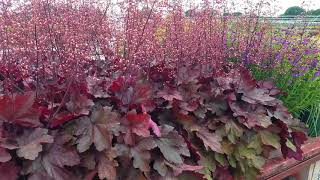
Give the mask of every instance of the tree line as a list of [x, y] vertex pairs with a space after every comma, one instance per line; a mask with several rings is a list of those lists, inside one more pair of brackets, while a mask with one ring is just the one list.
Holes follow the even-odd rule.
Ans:
[[294, 7], [290, 7], [280, 16], [294, 16], [303, 15], [316, 16], [320, 16], [320, 9], [310, 10], [308, 11], [301, 7], [297, 6], [292, 6]]

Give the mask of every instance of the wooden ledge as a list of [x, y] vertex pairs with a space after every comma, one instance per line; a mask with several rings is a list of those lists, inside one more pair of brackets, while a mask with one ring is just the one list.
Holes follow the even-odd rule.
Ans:
[[280, 180], [291, 175], [293, 175], [297, 173], [303, 169], [320, 160], [320, 137], [316, 137], [318, 138], [310, 138], [302, 147], [303, 155], [303, 159], [302, 161], [298, 161], [294, 159], [285, 159], [280, 157], [271, 159], [267, 161], [261, 173], [262, 173], [260, 177], [257, 179], [262, 180]]

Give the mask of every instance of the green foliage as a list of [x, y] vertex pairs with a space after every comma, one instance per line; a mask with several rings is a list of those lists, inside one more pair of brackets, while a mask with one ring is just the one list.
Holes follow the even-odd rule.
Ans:
[[311, 16], [320, 16], [320, 9], [311, 10], [307, 11], [303, 8], [298, 6], [292, 6], [294, 7], [289, 7], [282, 16], [294, 16], [301, 15], [305, 14]]
[[289, 7], [285, 12], [283, 15], [286, 16], [294, 16], [301, 15], [307, 12], [306, 11], [306, 10], [301, 7], [297, 6], [292, 6], [294, 7]]
[[320, 9], [315, 9], [317, 10], [311, 10], [307, 12], [307, 15], [316, 16], [320, 16]]
[[309, 134], [312, 136], [319, 136], [320, 134], [320, 103], [318, 104], [315, 103], [315, 104], [310, 107], [309, 111], [306, 112], [302, 115], [306, 117], [306, 123], [309, 127]]

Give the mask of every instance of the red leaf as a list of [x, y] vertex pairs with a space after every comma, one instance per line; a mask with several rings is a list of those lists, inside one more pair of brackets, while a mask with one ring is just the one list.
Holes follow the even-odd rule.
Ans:
[[185, 144], [184, 137], [180, 136], [178, 132], [174, 130], [174, 127], [166, 125], [161, 125], [161, 130], [162, 136], [156, 140], [156, 143], [161, 152], [167, 161], [177, 164], [181, 164], [183, 163], [183, 159], [181, 155], [187, 156], [190, 157], [190, 153], [186, 143]]
[[134, 86], [134, 93], [132, 99], [131, 104], [144, 104], [148, 102], [151, 97], [152, 91], [151, 92], [151, 87], [147, 84], [143, 84], [139, 83]]
[[90, 76], [86, 78], [87, 86], [89, 93], [95, 97], [96, 98], [105, 98], [109, 97], [109, 95], [107, 91], [111, 85], [111, 80], [106, 78], [104, 79], [100, 79], [96, 77], [94, 77]]
[[72, 93], [70, 96], [70, 101], [66, 103], [66, 106], [68, 110], [69, 111], [76, 114], [83, 115], [88, 115], [90, 107], [94, 105], [93, 101], [92, 100], [87, 98], [88, 97], [84, 95], [79, 93]]
[[7, 150], [1, 147], [0, 148], [0, 163], [3, 163], [11, 160], [12, 157], [11, 156], [7, 151]]
[[143, 172], [149, 172], [150, 170], [150, 166], [149, 166], [151, 159], [151, 155], [150, 150], [151, 150], [157, 147], [156, 143], [155, 143], [154, 139], [150, 138], [144, 138], [140, 140], [133, 146], [134, 147], [122, 145], [120, 144], [116, 145], [116, 149], [118, 153], [118, 155], [127, 156], [128, 156], [131, 158], [133, 158], [133, 167], [138, 168]]
[[252, 89], [256, 87], [257, 85], [257, 81], [253, 79], [253, 78], [249, 70], [245, 69], [242, 69], [242, 70], [238, 76], [235, 77], [238, 77], [234, 79], [239, 83], [238, 85], [239, 91], [243, 91], [244, 92]]
[[35, 173], [30, 176], [29, 176], [28, 180], [45, 180], [43, 179], [48, 180], [56, 180], [54, 179], [47, 174], [48, 173], [42, 172], [38, 172], [36, 173]]
[[133, 133], [137, 135], [142, 137], [146, 137], [150, 136], [150, 133], [149, 128], [151, 128], [155, 134], [159, 137], [161, 134], [160, 130], [156, 123], [152, 121], [151, 117], [150, 115], [145, 113], [137, 114], [136, 111], [130, 111], [127, 115], [124, 123], [127, 127], [128, 128], [126, 132], [126, 143], [128, 144], [132, 144], [133, 138], [132, 132]]
[[31, 92], [27, 92], [29, 93], [21, 94], [15, 94], [11, 96], [4, 96], [0, 97], [0, 120], [2, 120], [8, 122], [17, 124], [28, 127], [36, 127], [41, 125], [39, 121], [40, 112], [37, 109], [33, 108], [33, 106], [35, 99], [35, 93]]
[[296, 131], [295, 131], [291, 133], [292, 137], [293, 137], [294, 143], [297, 147], [301, 147], [302, 144], [306, 141], [307, 141], [307, 137], [305, 133]]
[[91, 171], [85, 175], [84, 180], [93, 180], [96, 175], [98, 172], [97, 170], [92, 170], [94, 171]]
[[122, 76], [118, 77], [115, 81], [113, 81], [110, 87], [109, 88], [110, 91], [112, 92], [116, 92], [120, 91], [123, 86], [124, 86], [125, 78]]
[[182, 136], [184, 139], [190, 152], [190, 153], [192, 156], [193, 157], [197, 160], [200, 160], [201, 156], [200, 152], [199, 151], [198, 147], [197, 147], [194, 145], [192, 143], [188, 138], [188, 134], [186, 130], [182, 135]]
[[26, 159], [33, 160], [35, 160], [38, 156], [39, 152], [43, 151], [42, 150], [42, 144], [47, 143], [53, 143], [53, 137], [49, 135], [48, 134], [48, 130], [46, 129], [39, 128], [29, 131], [25, 130], [23, 135], [17, 139], [19, 145], [19, 149], [17, 151], [17, 155]]
[[209, 147], [212, 151], [220, 153], [223, 153], [222, 147], [220, 142], [222, 141], [222, 138], [218, 135], [215, 133], [211, 133], [208, 131], [204, 129], [200, 129], [196, 134], [203, 142], [206, 149], [207, 151]]
[[125, 108], [131, 108], [131, 109], [141, 106], [139, 105], [144, 105], [148, 106], [152, 104], [151, 99], [152, 89], [149, 85], [144, 82], [136, 82], [136, 79], [130, 76], [129, 77], [125, 77], [121, 76], [113, 82], [109, 89], [110, 92], [114, 94], [115, 95], [110, 98], [113, 99], [120, 106], [125, 106]]
[[57, 114], [55, 118], [50, 121], [49, 124], [50, 128], [55, 128], [71, 120], [76, 118], [77, 116], [75, 114], [67, 112], [64, 112]]
[[111, 147], [112, 143], [113, 134], [119, 134], [120, 128], [119, 115], [115, 112], [111, 111], [111, 108], [104, 108], [100, 107], [93, 111], [90, 117], [85, 116], [80, 118], [76, 120], [76, 130], [75, 135], [78, 137], [77, 142], [77, 148], [80, 153], [84, 152], [88, 150], [93, 143], [95, 146], [97, 151], [102, 151]]
[[4, 180], [16, 180], [18, 177], [18, 173], [20, 170], [21, 169], [12, 162], [7, 162], [5, 163], [0, 163], [0, 178]]
[[223, 167], [218, 167], [216, 170], [216, 179], [219, 180], [232, 180], [234, 179], [229, 170], [227, 169], [229, 168]]
[[302, 152], [301, 146], [307, 139], [307, 137], [305, 133], [301, 132], [293, 132], [291, 133], [293, 140], [293, 142], [296, 148], [296, 151], [294, 151], [290, 148], [289, 148], [285, 145], [282, 146], [282, 151], [285, 157], [291, 158], [295, 158], [295, 159], [300, 161], [302, 160], [302, 156], [303, 150]]
[[188, 66], [181, 66], [183, 67], [179, 67], [178, 70], [177, 79], [178, 77], [178, 84], [187, 84], [192, 82], [194, 82], [192, 83], [197, 82], [197, 78], [199, 78], [200, 74], [200, 73], [199, 69], [196, 69], [196, 67]]
[[167, 88], [168, 89], [165, 89], [161, 91], [160, 90], [157, 94], [157, 96], [162, 98], [168, 101], [173, 101], [174, 99], [182, 101], [183, 99], [182, 95], [176, 90], [175, 89], [171, 89]]
[[174, 165], [169, 163], [165, 163], [167, 164], [172, 168], [175, 176], [177, 176], [183, 172], [184, 171], [190, 171], [192, 172], [200, 170], [204, 167], [202, 166], [196, 166], [184, 164]]
[[151, 117], [147, 114], [137, 114], [136, 112], [132, 111], [128, 113], [126, 117], [128, 121], [132, 124], [137, 124], [142, 123], [148, 121], [148, 119]]
[[58, 135], [55, 139], [54, 143], [49, 148], [46, 153], [42, 153], [36, 160], [32, 161], [29, 165], [25, 167], [25, 173], [27, 174], [31, 173], [31, 176], [38, 180], [37, 178], [42, 177], [46, 177], [46, 179], [50, 179], [50, 178], [58, 180], [62, 180], [67, 179], [74, 180], [79, 179], [73, 172], [68, 170], [65, 166], [74, 166], [80, 164], [80, 158], [75, 148], [74, 148], [67, 144], [72, 137], [71, 136], [63, 135], [62, 136]]
[[193, 99], [187, 102], [181, 102], [179, 105], [180, 108], [184, 111], [188, 112], [192, 112], [196, 110], [199, 106], [199, 104], [198, 100]]
[[118, 165], [118, 164], [114, 159], [113, 161], [114, 156], [108, 157], [108, 153], [106, 156], [102, 156], [100, 157], [97, 169], [98, 169], [98, 174], [100, 179], [116, 180], [117, 178], [117, 173], [116, 168]]
[[150, 79], [151, 79], [156, 82], [167, 82], [172, 80], [173, 79], [171, 75], [171, 71], [168, 67], [167, 69], [164, 63], [163, 64], [155, 65], [157, 66], [152, 66], [149, 71], [149, 75]]

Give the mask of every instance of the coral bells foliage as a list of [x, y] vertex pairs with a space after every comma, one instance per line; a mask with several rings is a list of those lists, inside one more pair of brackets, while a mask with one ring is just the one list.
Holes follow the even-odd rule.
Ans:
[[[35, 91], [18, 92], [1, 96], [0, 103], [1, 140], [0, 147], [0, 171], [1, 177], [8, 180], [23, 177], [30, 179], [103, 179], [177, 179], [189, 176], [198, 179], [235, 179], [243, 177], [247, 179], [255, 179], [271, 152], [281, 149], [284, 157], [301, 159], [301, 145], [306, 139], [303, 125], [293, 117], [275, 96], [281, 92], [270, 82], [256, 82], [246, 70], [239, 71], [234, 70], [222, 76], [203, 75], [193, 66], [182, 66], [179, 72], [170, 82], [152, 78], [151, 74], [166, 77], [160, 72], [150, 72], [150, 76], [120, 76], [112, 81], [98, 78], [89, 78], [85, 81], [76, 83], [77, 79], [69, 79], [60, 85], [37, 96]], [[45, 98], [51, 94], [56, 94], [56, 99]]]
[[[270, 46], [264, 44], [270, 37], [262, 40], [263, 35], [252, 33], [246, 34], [239, 29], [250, 31], [256, 22], [246, 18], [234, 21], [244, 28], [236, 28], [235, 32], [229, 31], [231, 26], [227, 23], [230, 17], [221, 18], [223, 4], [220, 0], [213, 5], [205, 0], [203, 9], [191, 11], [185, 16], [182, 2], [152, 1], [122, 1], [117, 3], [113, 9], [110, 3], [90, 1], [76, 1], [34, 0], [25, 2], [21, 5], [8, 1], [1, 2], [0, 17], [0, 51], [0, 174], [2, 179], [26, 178], [31, 180], [46, 179], [64, 180], [79, 179], [183, 179], [187, 176], [197, 179], [255, 179], [271, 152], [281, 149], [284, 157], [301, 159], [301, 145], [306, 139], [303, 125], [293, 117], [276, 97], [280, 93], [271, 82], [255, 82], [247, 70], [232, 67], [228, 60], [232, 58], [239, 58], [240, 62], [235, 67], [241, 67], [256, 62], [261, 58], [269, 57]], [[257, 29], [265, 30], [268, 25], [263, 23]], [[231, 42], [228, 37], [235, 37]]]

